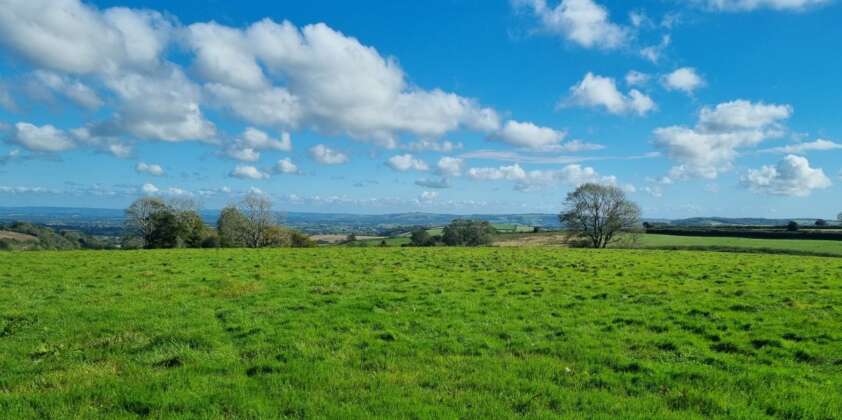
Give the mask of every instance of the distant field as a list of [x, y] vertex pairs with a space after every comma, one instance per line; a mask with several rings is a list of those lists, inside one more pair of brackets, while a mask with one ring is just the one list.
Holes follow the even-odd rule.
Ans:
[[63, 252], [0, 252], [0, 418], [278, 418], [550, 418], [837, 418], [842, 411], [842, 260], [833, 258], [647, 250], [582, 250], [558, 248], [358, 248]]
[[655, 235], [647, 234], [640, 236], [639, 246], [644, 247], [666, 248], [673, 247], [680, 248], [684, 247], [691, 248], [697, 248], [708, 247], [712, 249], [721, 248], [721, 249], [736, 248], [762, 250], [776, 250], [780, 251], [787, 250], [802, 252], [824, 253], [842, 256], [842, 241], [808, 240], [762, 239], [755, 239], [724, 237], [691, 237], [664, 235]]
[[36, 237], [31, 235], [15, 232], [10, 231], [0, 230], [0, 240], [5, 239], [13, 240], [18, 241], [36, 241], [39, 239]]

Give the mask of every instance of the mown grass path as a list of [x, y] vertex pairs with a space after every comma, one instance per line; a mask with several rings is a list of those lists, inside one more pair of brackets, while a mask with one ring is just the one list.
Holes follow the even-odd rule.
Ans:
[[507, 418], [511, 417], [736, 418], [837, 418], [842, 416], [842, 259], [719, 253], [540, 248], [426, 249], [388, 248], [325, 248], [296, 250], [181, 250], [177, 251], [0, 253], [0, 418], [130, 417], [175, 418]]

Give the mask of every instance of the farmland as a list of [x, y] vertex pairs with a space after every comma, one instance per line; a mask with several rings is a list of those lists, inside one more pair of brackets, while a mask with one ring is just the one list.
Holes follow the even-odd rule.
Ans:
[[479, 418], [564, 416], [662, 418], [835, 418], [842, 410], [842, 289], [842, 260], [836, 258], [648, 250], [580, 250], [560, 248], [328, 248], [313, 249], [20, 252], [0, 253], [0, 413], [9, 418], [100, 417], [209, 418], [321, 417], [344, 418], [460, 417]]

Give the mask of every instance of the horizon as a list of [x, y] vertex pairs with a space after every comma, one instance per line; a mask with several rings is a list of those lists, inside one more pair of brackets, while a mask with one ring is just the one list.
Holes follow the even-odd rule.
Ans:
[[0, 206], [121, 210], [141, 196], [188, 197], [215, 211], [251, 192], [267, 195], [279, 212], [372, 216], [409, 213], [464, 215], [557, 214], [566, 194], [587, 181], [615, 185], [641, 206], [646, 219], [726, 218], [817, 219], [779, 215], [839, 213], [842, 175], [842, 83], [842, 55], [831, 53], [842, 48], [842, 6], [838, 0], [755, 1], [627, 2], [616, 0], [503, 0], [485, 3], [445, 0], [422, 4], [393, 4], [328, 1], [271, 5], [255, 2], [212, 4], [155, 0], [13, 1], [0, 10]]

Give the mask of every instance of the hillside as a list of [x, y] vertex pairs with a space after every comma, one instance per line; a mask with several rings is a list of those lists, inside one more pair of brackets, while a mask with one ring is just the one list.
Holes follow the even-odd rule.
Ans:
[[323, 248], [291, 250], [214, 250], [0, 253], [0, 412], [9, 418], [128, 417], [177, 418], [313, 418], [489, 418], [524, 417], [665, 418], [835, 418], [842, 410], [842, 312], [842, 291], [837, 287], [842, 259], [686, 252], [530, 248], [432, 249]]

